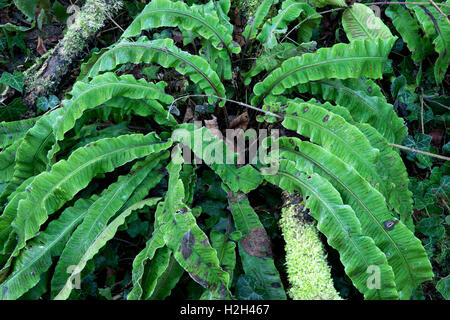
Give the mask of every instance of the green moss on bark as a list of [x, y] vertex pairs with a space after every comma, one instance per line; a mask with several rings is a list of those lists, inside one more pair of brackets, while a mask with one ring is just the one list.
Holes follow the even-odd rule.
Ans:
[[303, 203], [301, 197], [293, 195], [288, 196], [282, 211], [282, 218], [280, 222], [284, 239], [286, 243], [285, 247], [286, 253], [286, 264], [288, 277], [291, 287], [288, 291], [289, 296], [295, 300], [342, 300], [334, 287], [330, 272], [330, 268], [327, 263], [325, 250], [319, 237], [319, 233], [314, 222], [305, 212]]
[[85, 4], [76, 17], [74, 23], [70, 25], [63, 39], [52, 51], [45, 60], [41, 59], [38, 64], [32, 67], [25, 75], [25, 95], [24, 102], [29, 106], [34, 106], [37, 98], [42, 96], [46, 96], [55, 92], [61, 80], [70, 70], [73, 60], [81, 55], [89, 40], [95, 36], [109, 18], [115, 15], [124, 2], [120, 0], [87, 0]]

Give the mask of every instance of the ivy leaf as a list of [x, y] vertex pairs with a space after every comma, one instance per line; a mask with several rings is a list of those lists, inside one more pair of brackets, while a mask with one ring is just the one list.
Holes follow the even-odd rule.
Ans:
[[21, 98], [16, 98], [10, 103], [6, 106], [1, 106], [0, 104], [0, 117], [1, 121], [12, 121], [19, 120], [22, 114], [23, 114], [29, 109], [21, 102]]
[[14, 70], [14, 74], [9, 74], [11, 73], [5, 72], [3, 73], [0, 79], [0, 83], [2, 83], [11, 87], [22, 93], [23, 91], [23, 81], [24, 77], [22, 73]]
[[[408, 135], [404, 138], [403, 145], [410, 148], [422, 151], [430, 152], [430, 145], [432, 138], [431, 136], [424, 134], [418, 134], [413, 137]], [[428, 156], [409, 151], [405, 151], [411, 159], [417, 159], [419, 162], [427, 167], [432, 167], [432, 159]]]
[[144, 74], [148, 79], [149, 80], [154, 80], [158, 79], [158, 78], [157, 74], [160, 69], [160, 66], [149, 66], [144, 68], [143, 68], [141, 72], [142, 72], [143, 76]]
[[420, 221], [419, 225], [418, 230], [425, 235], [431, 237], [438, 239], [442, 239], [445, 233], [445, 228], [441, 224], [443, 220], [439, 217], [433, 217], [429, 218], [425, 218]]
[[448, 276], [440, 280], [439, 281], [436, 286], [436, 288], [442, 295], [446, 300], [450, 300], [450, 277], [448, 274]]
[[53, 13], [57, 20], [63, 23], [65, 23], [67, 19], [69, 16], [66, 9], [60, 2], [56, 0], [53, 5], [52, 8]]
[[25, 15], [29, 18], [33, 20], [35, 18], [36, 2], [35, 0], [14, 0], [14, 3], [17, 8]]
[[447, 142], [443, 147], [443, 151], [446, 153], [450, 153], [450, 142]]
[[45, 112], [56, 107], [60, 102], [60, 101], [56, 96], [52, 95], [51, 94], [48, 98], [46, 97], [42, 97], [38, 98], [36, 103], [37, 105], [37, 109], [41, 111], [41, 112]]
[[261, 289], [257, 284], [257, 280], [255, 277], [245, 274], [240, 276], [237, 282], [236, 287], [236, 297], [240, 300], [263, 300], [263, 293]]

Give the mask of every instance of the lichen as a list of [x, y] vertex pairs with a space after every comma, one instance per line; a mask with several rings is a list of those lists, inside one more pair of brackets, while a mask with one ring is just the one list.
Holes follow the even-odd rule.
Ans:
[[291, 201], [293, 197], [289, 197], [290, 200], [286, 201], [282, 211], [282, 218], [280, 222], [284, 239], [286, 243], [285, 247], [286, 253], [286, 265], [288, 277], [291, 287], [288, 291], [289, 296], [295, 300], [342, 300], [334, 287], [330, 272], [330, 268], [327, 263], [326, 254], [317, 229], [314, 222], [306, 218], [303, 212], [304, 204], [297, 201]]
[[113, 16], [123, 5], [123, 0], [87, 0], [85, 4], [76, 17], [74, 23], [69, 26], [63, 40], [44, 58], [44, 57], [28, 70], [25, 75], [26, 99], [27, 104], [34, 104], [37, 98], [41, 96], [46, 96], [56, 89], [61, 80], [67, 73], [74, 59], [80, 56], [88, 41], [104, 26], [105, 22]]
[[87, 0], [86, 3], [76, 18], [74, 23], [69, 27], [67, 32], [61, 43], [61, 52], [71, 56], [78, 55], [85, 46], [88, 39], [94, 35], [103, 27], [104, 23], [122, 7], [123, 1], [105, 0]]

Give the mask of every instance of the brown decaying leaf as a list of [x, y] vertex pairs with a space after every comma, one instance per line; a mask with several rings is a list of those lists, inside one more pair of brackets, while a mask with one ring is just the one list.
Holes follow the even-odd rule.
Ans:
[[38, 37], [38, 41], [37, 48], [36, 47], [37, 52], [40, 56], [44, 55], [47, 51], [46, 47], [45, 47], [43, 39], [40, 37]]

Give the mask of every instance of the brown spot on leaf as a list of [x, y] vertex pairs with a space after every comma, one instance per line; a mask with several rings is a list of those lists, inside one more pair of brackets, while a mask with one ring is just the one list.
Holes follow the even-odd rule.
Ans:
[[281, 286], [281, 284], [277, 282], [275, 282], [270, 285], [274, 288], [280, 288]]
[[195, 243], [195, 239], [194, 234], [190, 231], [192, 230], [188, 230], [184, 235], [182, 241], [182, 243], [180, 247], [180, 250], [184, 259], [186, 260], [187, 259], [191, 256], [192, 252], [192, 247], [193, 247]]
[[329, 115], [326, 115], [323, 119], [323, 120], [321, 121], [326, 122], [329, 120]]
[[264, 228], [256, 227], [249, 231], [249, 234], [245, 238], [241, 239], [240, 244], [246, 253], [250, 255], [262, 258], [263, 257], [272, 257], [272, 253], [271, 244], [270, 240]]
[[383, 221], [383, 225], [386, 230], [389, 231], [393, 230], [395, 226], [399, 221], [397, 220], [388, 220], [384, 222]]

